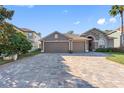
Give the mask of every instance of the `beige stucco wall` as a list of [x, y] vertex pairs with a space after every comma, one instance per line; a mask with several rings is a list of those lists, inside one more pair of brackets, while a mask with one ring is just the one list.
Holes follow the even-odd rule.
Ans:
[[117, 31], [109, 35], [109, 36], [117, 38], [113, 40], [115, 41], [113, 42], [114, 44], [115, 49], [116, 48], [120, 47], [120, 38], [121, 32], [119, 31]]

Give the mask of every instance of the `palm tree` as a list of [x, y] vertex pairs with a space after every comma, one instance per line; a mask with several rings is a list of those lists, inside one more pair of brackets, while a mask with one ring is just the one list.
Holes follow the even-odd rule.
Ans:
[[120, 47], [124, 47], [124, 35], [123, 22], [123, 15], [124, 9], [124, 5], [113, 5], [111, 9], [110, 11], [109, 9], [109, 14], [114, 17], [118, 15], [120, 15], [121, 21], [121, 36]]

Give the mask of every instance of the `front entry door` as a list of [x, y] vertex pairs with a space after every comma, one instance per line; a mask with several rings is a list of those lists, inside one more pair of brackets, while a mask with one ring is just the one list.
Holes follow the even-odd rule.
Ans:
[[93, 51], [93, 45], [94, 45], [92, 40], [90, 40], [89, 43], [89, 51]]
[[89, 42], [89, 51], [93, 51], [94, 49], [95, 44], [94, 43], [94, 39], [91, 37], [87, 37], [90, 39]]

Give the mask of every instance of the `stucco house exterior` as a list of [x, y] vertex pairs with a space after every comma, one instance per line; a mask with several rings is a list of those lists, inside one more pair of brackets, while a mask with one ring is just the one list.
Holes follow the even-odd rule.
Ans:
[[33, 47], [32, 48], [31, 50], [34, 50], [40, 48], [41, 44], [41, 42], [39, 41], [41, 38], [41, 34], [26, 28], [20, 28], [14, 25], [13, 24], [14, 29], [19, 32], [24, 33], [22, 34], [26, 35], [27, 39], [31, 42]]
[[90, 39], [83, 37], [78, 36], [80, 35], [70, 34], [63, 34], [59, 32], [56, 31], [52, 33], [45, 37], [40, 40], [41, 42], [41, 46], [42, 52], [58, 53], [66, 53], [70, 51], [75, 52], [84, 52], [88, 51], [88, 42]]
[[[121, 37], [121, 28], [117, 28], [117, 29], [109, 31], [110, 32], [106, 34], [108, 34], [108, 36], [116, 38], [114, 40], [114, 46], [115, 48], [119, 48], [120, 47], [120, 43], [121, 39], [120, 41]], [[124, 27], [123, 28], [124, 30]]]
[[93, 28], [89, 30], [84, 33], [80, 34], [82, 35], [72, 34], [64, 34], [56, 31], [43, 38], [39, 41], [41, 41], [41, 48], [42, 52], [55, 53], [63, 53], [61, 52], [65, 53], [70, 51], [75, 52], [83, 52], [94, 51], [98, 48], [113, 48], [114, 46], [114, 41], [115, 37], [108, 35], [108, 33], [104, 33], [106, 32], [100, 30], [96, 28]]

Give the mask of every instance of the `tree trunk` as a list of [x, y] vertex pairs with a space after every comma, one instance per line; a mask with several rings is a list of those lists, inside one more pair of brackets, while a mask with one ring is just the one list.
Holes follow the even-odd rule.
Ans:
[[124, 35], [123, 22], [123, 12], [121, 12], [121, 43], [120, 41], [121, 45], [120, 43], [122, 49], [123, 46], [124, 48]]

